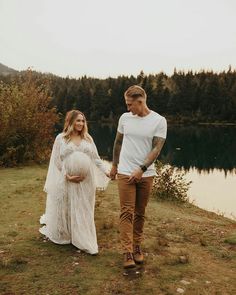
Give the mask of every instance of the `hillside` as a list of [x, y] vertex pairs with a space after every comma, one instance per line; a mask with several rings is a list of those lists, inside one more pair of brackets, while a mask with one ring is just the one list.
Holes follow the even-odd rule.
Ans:
[[145, 228], [146, 239], [143, 245], [146, 262], [137, 274], [124, 276], [122, 267], [118, 231], [119, 203], [116, 182], [110, 182], [107, 191], [98, 193], [96, 201], [95, 219], [100, 252], [98, 256], [90, 256], [80, 251], [71, 245], [57, 245], [47, 240], [38, 232], [40, 215], [45, 211], [45, 195], [42, 190], [47, 170], [46, 166], [30, 166], [21, 168], [7, 169], [0, 169], [0, 186], [1, 190], [0, 205], [1, 210], [0, 221], [1, 248], [0, 253], [0, 293], [7, 295], [35, 294], [92, 295], [154, 295], [189, 294], [194, 295], [225, 294], [236, 294], [236, 287], [235, 280], [236, 266], [235, 237], [236, 225], [234, 221], [198, 208], [190, 204], [180, 205], [169, 202], [158, 202], [151, 197], [147, 212], [147, 220]]
[[4, 65], [5, 64], [0, 63], [0, 75], [4, 75], [4, 76], [17, 73], [17, 71]]

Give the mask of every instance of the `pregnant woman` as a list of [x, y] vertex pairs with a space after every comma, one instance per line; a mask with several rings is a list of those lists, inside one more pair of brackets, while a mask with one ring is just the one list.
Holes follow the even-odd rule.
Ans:
[[45, 213], [40, 219], [40, 223], [45, 225], [39, 231], [47, 237], [53, 242], [59, 244], [67, 244], [71, 243], [78, 248], [88, 253], [93, 254], [98, 253], [98, 248], [94, 218], [95, 194], [97, 188], [105, 189], [109, 180], [107, 170], [99, 156], [95, 145], [92, 138], [88, 133], [87, 123], [84, 114], [77, 110], [71, 110], [66, 116], [63, 132], [57, 136], [54, 143], [50, 160], [48, 172], [44, 189], [47, 194], [46, 209]]

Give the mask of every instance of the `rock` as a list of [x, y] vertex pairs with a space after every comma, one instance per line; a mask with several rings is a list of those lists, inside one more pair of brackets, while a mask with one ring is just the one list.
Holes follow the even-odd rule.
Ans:
[[185, 280], [181, 280], [180, 282], [185, 285], [189, 285], [191, 283]]
[[188, 263], [188, 257], [184, 255], [180, 255], [182, 256], [179, 256], [179, 262], [184, 264]]
[[74, 262], [74, 265], [79, 265], [79, 263], [78, 262]]
[[181, 288], [177, 288], [177, 290], [176, 290], [179, 294], [183, 294], [185, 291], [185, 290]]

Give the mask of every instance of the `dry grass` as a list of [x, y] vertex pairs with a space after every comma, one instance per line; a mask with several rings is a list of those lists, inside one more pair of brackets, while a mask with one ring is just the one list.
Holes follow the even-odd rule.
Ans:
[[116, 182], [111, 182], [106, 192], [98, 192], [96, 206], [96, 223], [100, 252], [98, 256], [91, 256], [81, 252], [71, 245], [61, 246], [45, 240], [38, 232], [39, 224], [39, 216], [43, 213], [45, 204], [45, 196], [42, 189], [46, 173], [46, 166], [32, 166], [20, 168], [0, 170], [0, 211], [0, 273], [1, 277], [0, 294], [10, 295], [17, 294], [64, 294], [87, 294], [91, 295], [110, 294], [144, 295], [155, 294], [177, 294], [177, 288], [182, 288], [186, 294], [236, 294], [236, 288], [235, 278], [236, 272], [236, 248], [235, 243], [236, 223], [221, 216], [207, 212], [189, 204], [176, 204], [168, 202], [157, 202], [151, 198], [147, 211], [147, 219], [145, 229], [145, 241], [143, 245], [145, 253], [146, 262], [139, 276], [123, 276], [120, 251], [118, 229], [119, 205]]

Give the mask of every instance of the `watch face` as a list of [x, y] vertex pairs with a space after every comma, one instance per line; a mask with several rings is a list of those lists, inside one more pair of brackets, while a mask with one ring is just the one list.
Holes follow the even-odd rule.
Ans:
[[147, 169], [148, 168], [144, 165], [141, 165], [140, 167], [143, 172], [145, 172]]

